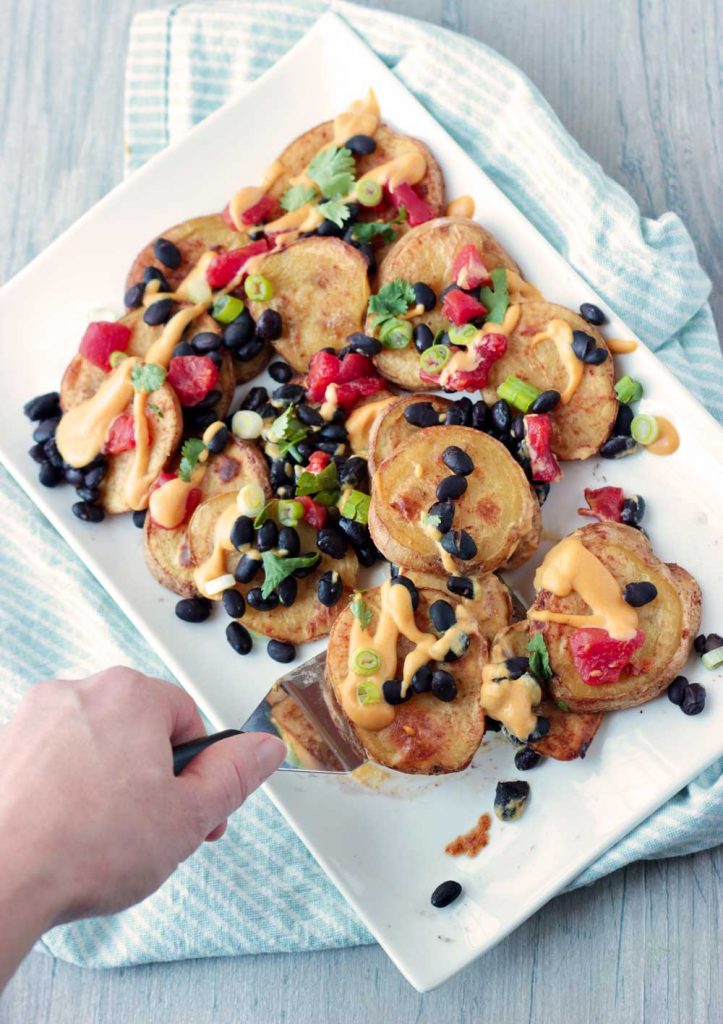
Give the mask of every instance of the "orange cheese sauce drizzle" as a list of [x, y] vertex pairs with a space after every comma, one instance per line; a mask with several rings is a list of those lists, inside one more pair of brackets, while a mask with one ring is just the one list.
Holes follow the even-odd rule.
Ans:
[[131, 377], [132, 370], [141, 361], [133, 356], [121, 361], [115, 370], [107, 376], [96, 393], [91, 398], [69, 410], [63, 415], [57, 428], [55, 440], [61, 454], [67, 463], [76, 468], [81, 468], [89, 463], [101, 450], [111, 422], [125, 410], [134, 393]]
[[509, 671], [505, 662], [485, 664], [483, 674], [480, 701], [485, 712], [502, 723], [510, 732], [523, 741], [535, 730], [537, 716], [532, 709], [541, 702], [542, 696], [541, 689], [532, 676], [526, 673], [514, 679], [510, 678]]
[[560, 360], [567, 373], [568, 379], [567, 383], [561, 394], [560, 401], [562, 405], [568, 404], [578, 388], [583, 376], [584, 364], [576, 356], [572, 348], [573, 334], [572, 327], [565, 321], [557, 318], [550, 321], [544, 329], [533, 337], [531, 342], [533, 347], [546, 340], [552, 341], [555, 346]]
[[635, 351], [638, 347], [638, 343], [635, 339], [615, 338], [606, 338], [605, 341], [610, 351], [615, 354], [625, 354]]
[[665, 417], [659, 416], [655, 416], [659, 427], [659, 436], [654, 442], [646, 446], [645, 450], [655, 455], [662, 456], [673, 454], [679, 447], [680, 443], [680, 438], [677, 430], [673, 423]]
[[[152, 492], [149, 501], [149, 513], [155, 523], [165, 529], [175, 529], [184, 522], [187, 500], [191, 491], [201, 485], [206, 471], [209, 454], [206, 448], [200, 456], [188, 482], [177, 476]], [[224, 424], [220, 421], [216, 421], [207, 428], [202, 439], [207, 446], [215, 434]]]
[[398, 395], [366, 403], [352, 410], [346, 420], [345, 425], [348, 435], [348, 442], [354, 454], [360, 454], [368, 451], [369, 443], [369, 435], [372, 425], [379, 414], [390, 405], [398, 400]]
[[470, 219], [474, 216], [475, 208], [475, 203], [473, 198], [468, 195], [462, 195], [450, 201], [447, 205], [445, 211], [445, 216], [450, 217], [457, 216]]
[[625, 603], [620, 586], [610, 571], [576, 536], [572, 535], [565, 538], [548, 552], [536, 573], [534, 583], [536, 591], [546, 590], [559, 597], [567, 596], [573, 591], [578, 594], [591, 610], [590, 614], [581, 615], [558, 613], [545, 610], [528, 611], [529, 617], [538, 621], [551, 621], [579, 627], [602, 627], [614, 640], [627, 640], [634, 636], [638, 626], [638, 615], [636, 609]]
[[208, 583], [226, 573], [226, 556], [229, 551], [234, 550], [230, 537], [232, 528], [239, 515], [236, 503], [232, 502], [217, 519], [214, 530], [212, 551], [208, 558], [194, 570], [194, 582], [199, 592], [208, 599], [220, 601], [223, 593], [209, 594], [206, 588]]
[[[462, 372], [473, 372], [477, 366], [478, 358], [474, 351], [474, 339], [472, 339], [464, 350], [456, 351], [447, 364], [443, 367], [439, 380], [440, 386], [444, 388], [455, 373]], [[515, 329], [519, 321], [521, 313], [519, 304], [509, 304], [501, 324], [489, 321], [480, 329], [480, 334], [485, 335], [493, 333], [501, 333], [508, 337]]]

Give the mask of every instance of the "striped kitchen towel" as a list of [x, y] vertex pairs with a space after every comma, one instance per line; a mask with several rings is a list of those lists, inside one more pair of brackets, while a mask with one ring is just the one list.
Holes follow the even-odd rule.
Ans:
[[[243, 88], [279, 58], [330, 6], [346, 19], [526, 215], [718, 418], [723, 419], [723, 369], [708, 300], [710, 287], [685, 228], [673, 213], [654, 220], [642, 219], [632, 199], [577, 147], [538, 91], [515, 67], [484, 45], [436, 27], [344, 3], [293, 3], [288, 0], [267, 0], [263, 4], [226, 2], [189, 4], [138, 15], [133, 23], [127, 69], [126, 132], [128, 171], [135, 168]], [[232, 819], [223, 842], [197, 851], [159, 891], [142, 904], [117, 916], [59, 927], [44, 937], [44, 950], [85, 966], [114, 966], [159, 960], [265, 951], [306, 950], [370, 942], [372, 938], [265, 796], [256, 793]], [[28, 681], [46, 676], [84, 674], [131, 657], [135, 667], [153, 674], [168, 675], [136, 631], [18, 488], [2, 474], [0, 512], [8, 526], [0, 554], [0, 572], [6, 600], [0, 606], [5, 662], [0, 699], [0, 721], [9, 717]], [[575, 886], [586, 885], [635, 859], [680, 855], [711, 847], [723, 841], [723, 761], [711, 767], [577, 879]], [[545, 163], [528, 164], [529, 139], [545, 151]], [[32, 612], [49, 606], [58, 610], [53, 620]], [[14, 594], [25, 614], [10, 618]], [[24, 598], [32, 577], [35, 600], [31, 608]]]

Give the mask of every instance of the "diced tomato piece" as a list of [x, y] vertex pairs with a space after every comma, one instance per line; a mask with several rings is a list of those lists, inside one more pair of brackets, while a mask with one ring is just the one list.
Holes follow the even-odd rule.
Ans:
[[241, 248], [216, 253], [210, 262], [206, 272], [207, 281], [211, 287], [215, 289], [222, 288], [229, 284], [242, 268], [249, 258], [260, 253], [268, 251], [269, 245], [267, 238], [261, 238]]
[[339, 360], [339, 369], [335, 382], [340, 384], [372, 376], [376, 376], [376, 372], [373, 364], [370, 358], [362, 354], [353, 352], [346, 354], [343, 358]]
[[394, 189], [390, 191], [390, 197], [398, 210], [402, 205], [406, 209], [409, 226], [413, 227], [433, 219], [434, 213], [425, 201], [421, 199], [408, 183], [401, 183]]
[[384, 389], [384, 381], [378, 377], [366, 377], [338, 385], [336, 389], [336, 398], [338, 406], [347, 410], [351, 409], [361, 397], [367, 397]]
[[625, 669], [629, 664], [631, 656], [644, 644], [645, 635], [642, 630], [637, 630], [632, 638], [624, 641], [614, 640], [605, 629], [591, 627], [574, 630], [569, 639], [569, 644], [575, 666], [580, 676], [587, 685], [595, 686], [616, 683]]
[[253, 205], [244, 211], [241, 216], [242, 223], [247, 226], [253, 226], [273, 218], [278, 209], [278, 204], [276, 199], [266, 193]]
[[339, 359], [333, 353], [325, 352], [317, 352], [312, 356], [306, 383], [307, 395], [308, 399], [314, 402], [323, 402], [326, 390], [329, 384], [335, 382], [339, 371]]
[[130, 413], [123, 413], [115, 417], [111, 423], [107, 433], [101, 450], [103, 454], [114, 455], [135, 448], [134, 416]]
[[358, 353], [348, 353], [342, 360], [330, 352], [317, 352], [312, 356], [306, 386], [308, 400], [315, 402], [324, 402], [328, 385], [337, 384], [337, 402], [342, 407], [349, 408], [362, 396], [376, 393], [383, 388], [384, 382], [376, 373], [373, 363], [368, 357]]
[[219, 377], [219, 371], [211, 359], [205, 356], [177, 356], [171, 359], [168, 372], [167, 379], [174, 389], [182, 406], [187, 407], [195, 406], [215, 387]]
[[[166, 529], [175, 529], [189, 521], [192, 514], [201, 502], [203, 495], [202, 490], [198, 487], [192, 487], [187, 494], [184, 509], [183, 519], [179, 522], [169, 527], [159, 523], [154, 518], [154, 522], [159, 528]], [[156, 479], [150, 489], [151, 493], [172, 481], [177, 479], [177, 475], [162, 471]]]
[[184, 523], [188, 521], [195, 510], [201, 502], [203, 495], [201, 488], [193, 487], [189, 492], [186, 499], [184, 520]]
[[79, 350], [82, 355], [95, 365], [107, 372], [111, 369], [109, 361], [110, 354], [114, 351], [127, 351], [132, 332], [126, 325], [116, 322], [108, 322], [100, 321], [89, 324], [80, 343]]
[[306, 468], [307, 471], [315, 474], [319, 473], [328, 466], [331, 460], [331, 456], [328, 452], [320, 451], [314, 451], [310, 457]]
[[609, 486], [595, 489], [585, 488], [584, 495], [589, 507], [577, 509], [579, 515], [597, 518], [601, 522], [609, 522], [618, 523], [622, 521], [621, 516], [624, 500], [624, 492], [622, 488]]
[[442, 311], [445, 317], [457, 326], [463, 325], [474, 319], [485, 316], [488, 311], [484, 304], [457, 287], [447, 292], [442, 300]]
[[297, 496], [294, 500], [304, 504], [304, 521], [314, 528], [319, 529], [324, 526], [327, 518], [328, 512], [327, 508], [317, 502], [310, 496]]
[[491, 277], [477, 248], [472, 243], [462, 247], [455, 257], [452, 267], [452, 280], [461, 288], [467, 290], [491, 283]]
[[[470, 370], [454, 370], [446, 375], [444, 379], [444, 387], [452, 391], [474, 391], [479, 390], [487, 386], [490, 367], [504, 355], [507, 349], [507, 339], [506, 335], [499, 333], [478, 334], [471, 344], [471, 348], [476, 360], [476, 366]], [[420, 377], [424, 382], [439, 384], [440, 375], [431, 375], [420, 368]]]
[[558, 482], [562, 477], [562, 471], [551, 449], [551, 422], [548, 414], [529, 414], [524, 417], [525, 439], [530, 460], [533, 480], [543, 482]]

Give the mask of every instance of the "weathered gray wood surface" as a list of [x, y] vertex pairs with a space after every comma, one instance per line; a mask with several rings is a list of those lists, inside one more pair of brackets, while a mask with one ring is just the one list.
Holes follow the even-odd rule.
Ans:
[[[635, 865], [588, 890], [557, 899], [481, 961], [438, 992], [421, 997], [412, 991], [377, 947], [293, 956], [279, 955], [193, 962], [104, 972], [84, 971], [36, 954], [25, 963], [0, 1002], [0, 1022], [18, 1024], [214, 1022], [331, 1024], [483, 1022], [547, 1024], [719, 1024], [723, 1019], [720, 907], [722, 850], [677, 860]], [[723, 322], [723, 186], [721, 62], [723, 4], [718, 0], [607, 0], [517, 0], [501, 4], [486, 0], [390, 0], [375, 6], [420, 16], [484, 40], [523, 68], [541, 89], [580, 144], [634, 195], [645, 215], [677, 210], [689, 227], [716, 290], [714, 302], [720, 326]], [[0, 194], [3, 198], [0, 231], [0, 280], [15, 272], [120, 179], [122, 156], [122, 83], [125, 42], [132, 12], [155, 5], [154, 0], [28, 0], [24, 3], [0, 2]]]

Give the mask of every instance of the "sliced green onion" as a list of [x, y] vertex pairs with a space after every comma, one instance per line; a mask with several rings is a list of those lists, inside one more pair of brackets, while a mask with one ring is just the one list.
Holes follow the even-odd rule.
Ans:
[[255, 483], [250, 483], [243, 486], [239, 491], [237, 495], [237, 506], [239, 514], [254, 517], [264, 508], [265, 500], [265, 496], [262, 487]]
[[364, 525], [368, 524], [368, 517], [371, 497], [369, 495], [357, 490], [353, 490], [346, 495], [342, 497], [342, 504], [340, 508], [341, 515]]
[[701, 656], [701, 660], [705, 668], [713, 670], [723, 665], [723, 646], [721, 646], [705, 653]]
[[250, 410], [239, 410], [233, 415], [232, 422], [232, 432], [241, 439], [256, 439], [261, 436], [263, 425], [263, 420], [257, 412]]
[[472, 324], [466, 324], [461, 326], [451, 325], [448, 329], [448, 333], [451, 344], [463, 346], [468, 346], [479, 332]]
[[273, 292], [271, 282], [264, 276], [260, 274], [249, 274], [244, 283], [244, 290], [250, 301], [266, 301], [272, 298]]
[[650, 445], [658, 438], [660, 431], [659, 423], [656, 417], [648, 414], [639, 414], [634, 417], [630, 426], [631, 434], [634, 440], [643, 445]]
[[451, 358], [451, 353], [449, 347], [445, 345], [435, 344], [420, 354], [420, 368], [433, 377], [439, 373]]
[[359, 704], [363, 706], [370, 704], [378, 703], [381, 699], [381, 694], [378, 687], [373, 683], [368, 681], [357, 684], [356, 693]]
[[283, 526], [293, 526], [302, 519], [305, 511], [302, 503], [298, 501], [285, 499], [278, 502], [277, 511], [279, 523]]
[[411, 322], [398, 319], [399, 318], [390, 318], [381, 325], [379, 332], [379, 340], [383, 347], [398, 350], [406, 348], [412, 339], [413, 329]]
[[511, 374], [497, 389], [498, 396], [503, 399], [523, 413], [527, 413], [540, 393], [538, 389], [515, 376]]
[[110, 353], [109, 360], [110, 368], [115, 368], [128, 357], [126, 352], [119, 350], [115, 350]]
[[352, 668], [355, 673], [362, 676], [369, 676], [379, 671], [381, 667], [382, 661], [381, 657], [373, 648], [360, 648], [355, 651], [352, 656], [351, 663]]
[[616, 382], [615, 387], [615, 391], [618, 399], [621, 403], [628, 404], [639, 401], [643, 395], [643, 387], [640, 382], [626, 375]]
[[379, 204], [382, 198], [382, 187], [378, 182], [370, 178], [365, 178], [358, 182], [356, 188], [356, 198], [360, 204], [366, 207], [373, 207]]
[[228, 295], [223, 295], [216, 299], [213, 304], [211, 309], [211, 313], [214, 319], [221, 323], [228, 324], [232, 322], [240, 316], [244, 309], [244, 302], [240, 299], [234, 296]]

